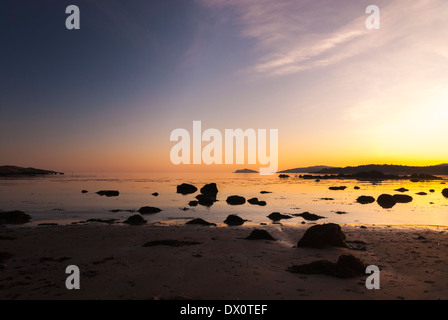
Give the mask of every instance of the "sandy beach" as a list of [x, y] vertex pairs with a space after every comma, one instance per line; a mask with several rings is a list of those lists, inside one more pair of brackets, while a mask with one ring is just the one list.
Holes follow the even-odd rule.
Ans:
[[[448, 254], [447, 227], [376, 226], [341, 225], [349, 248], [328, 247], [321, 249], [295, 247], [298, 241], [312, 224], [246, 224], [242, 226], [230, 227], [222, 225], [214, 226], [167, 225], [159, 224], [136, 226], [113, 224], [90, 223], [81, 225], [26, 227], [3, 227], [0, 231], [0, 252], [4, 254], [0, 272], [0, 299], [144, 299], [245, 300], [360, 299], [448, 299], [448, 271], [445, 264]], [[324, 259], [335, 262], [339, 256], [349, 254], [358, 258], [367, 265], [377, 265], [380, 269], [380, 290], [368, 290], [364, 284], [368, 275], [344, 279], [323, 275], [309, 275], [287, 272], [288, 267]], [[78, 265], [81, 274], [79, 290], [68, 290], [65, 286], [66, 275], [65, 270], [68, 265]], [[173, 240], [199, 242], [194, 245], [174, 247], [164, 245], [144, 247], [145, 243], [156, 240]], [[255, 228], [268, 231], [277, 241], [243, 239]]]

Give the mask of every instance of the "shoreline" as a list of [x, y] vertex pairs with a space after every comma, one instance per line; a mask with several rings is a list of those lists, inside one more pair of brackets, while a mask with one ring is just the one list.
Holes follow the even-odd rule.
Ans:
[[[306, 230], [313, 224], [297, 225], [284, 224], [246, 225], [235, 227], [216, 227], [177, 225], [157, 225], [127, 226], [111, 224], [90, 223], [81, 225], [64, 225], [35, 227], [25, 226], [0, 228], [0, 235], [9, 239], [0, 239], [0, 252], [10, 253], [12, 257], [3, 262], [4, 269], [0, 271], [0, 299], [127, 299], [159, 300], [183, 299], [206, 300], [286, 300], [319, 299], [341, 300], [400, 299], [448, 299], [448, 271], [444, 266], [448, 256], [447, 227], [368, 226], [363, 227], [340, 224], [350, 248], [337, 248], [331, 247], [322, 249], [300, 248], [294, 247]], [[285, 270], [293, 264], [303, 264], [324, 259], [334, 262], [343, 254], [351, 254], [369, 265], [378, 265], [381, 271], [381, 290], [368, 290], [364, 285], [368, 275], [347, 279], [341, 279], [323, 275], [293, 274]], [[81, 275], [81, 290], [67, 290], [65, 286], [65, 268], [69, 265], [78, 265]], [[200, 242], [196, 245], [178, 247], [160, 246], [142, 247], [149, 241], [169, 239]], [[255, 240], [244, 240], [254, 228], [266, 230], [278, 241]]]

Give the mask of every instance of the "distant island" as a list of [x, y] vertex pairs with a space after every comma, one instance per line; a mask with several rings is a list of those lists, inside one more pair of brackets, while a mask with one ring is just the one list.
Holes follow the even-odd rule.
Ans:
[[278, 172], [279, 173], [316, 173], [322, 170], [327, 169], [336, 169], [337, 167], [326, 166], [322, 165], [319, 165], [315, 166], [303, 167], [285, 170]]
[[241, 170], [237, 170], [232, 173], [258, 173], [258, 171], [249, 169], [239, 169]]
[[431, 166], [414, 166], [392, 165], [379, 165], [369, 164], [371, 165], [350, 166], [342, 168], [342, 167], [325, 168], [320, 170], [312, 173], [327, 174], [357, 174], [361, 172], [366, 172], [377, 171], [381, 172], [385, 174], [404, 175], [420, 174], [439, 175], [448, 175], [448, 164], [443, 164]]
[[27, 168], [15, 166], [6, 165], [4, 166], [0, 166], [0, 176], [13, 176], [34, 175], [62, 175], [65, 173], [53, 171], [40, 169], [32, 168], [31, 167]]

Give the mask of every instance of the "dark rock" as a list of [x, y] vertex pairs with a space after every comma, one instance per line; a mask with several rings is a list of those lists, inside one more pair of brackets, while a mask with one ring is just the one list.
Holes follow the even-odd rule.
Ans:
[[295, 216], [300, 216], [306, 220], [312, 221], [316, 221], [320, 219], [326, 218], [326, 217], [321, 216], [307, 212], [304, 212], [300, 214], [295, 214]]
[[442, 195], [447, 198], [448, 198], [448, 189], [443, 189], [442, 191]]
[[216, 183], [211, 183], [203, 186], [200, 190], [201, 193], [207, 197], [213, 200], [216, 200], [216, 198], [218, 191]]
[[347, 214], [347, 212], [343, 211], [334, 211], [335, 213], [340, 215], [345, 214]]
[[112, 197], [118, 196], [119, 195], [119, 191], [113, 190], [102, 190], [95, 193], [99, 195], [101, 196]]
[[358, 197], [356, 201], [361, 204], [369, 204], [375, 202], [375, 198], [371, 196], [362, 196]]
[[102, 223], [113, 224], [119, 219], [101, 219], [94, 218], [86, 220], [86, 222], [93, 222]]
[[415, 194], [419, 195], [427, 195], [427, 193], [425, 192], [419, 192]]
[[236, 215], [229, 215], [224, 222], [225, 223], [230, 226], [238, 226], [244, 224], [245, 221], [248, 221], [243, 219]]
[[131, 216], [122, 223], [124, 223], [132, 225], [142, 225], [147, 223], [147, 221], [140, 215], [133, 215]]
[[400, 189], [396, 189], [395, 191], [400, 192], [405, 192], [410, 191], [408, 189], [404, 188], [398, 188]]
[[289, 219], [293, 218], [291, 216], [282, 214], [278, 212], [274, 212], [267, 216], [267, 217], [272, 220], [275, 221], [280, 221], [282, 219]]
[[197, 225], [212, 226], [216, 226], [216, 224], [215, 223], [211, 223], [204, 220], [200, 218], [196, 218], [196, 219], [191, 220], [186, 223], [188, 225]]
[[18, 210], [13, 210], [15, 211], [0, 212], [0, 224], [24, 224], [30, 221], [31, 217], [27, 214], [23, 212]]
[[273, 192], [267, 191], [260, 191], [260, 194], [266, 194], [271, 193]]
[[203, 194], [200, 194], [195, 197], [198, 201], [199, 204], [205, 206], [209, 207], [213, 205], [214, 201], [213, 199]]
[[137, 211], [141, 214], [154, 214], [159, 212], [162, 211], [162, 210], [156, 207], [146, 206], [142, 207]]
[[303, 236], [299, 241], [296, 247], [303, 247], [322, 248], [326, 246], [347, 247], [345, 240], [346, 238], [339, 225], [332, 223], [326, 224], [313, 226], [306, 230], [305, 234]]
[[88, 191], [86, 190], [82, 190], [81, 193], [88, 193]]
[[151, 194], [154, 196], [158, 196], [160, 194], [156, 192], [155, 192]]
[[359, 190], [361, 188], [359, 186], [355, 186], [354, 188], [355, 190]]
[[413, 201], [413, 199], [412, 197], [408, 195], [396, 194], [397, 195], [393, 195], [394, 200], [398, 203], [409, 203]]
[[259, 201], [258, 198], [252, 198], [248, 200], [249, 203], [253, 205], [265, 206], [266, 204], [266, 202], [264, 201]]
[[299, 265], [293, 265], [286, 270], [293, 273], [308, 274], [322, 274], [339, 278], [350, 278], [365, 275], [366, 265], [360, 260], [352, 255], [341, 255], [336, 263], [333, 263], [327, 260], [321, 260], [315, 261], [309, 264]]
[[156, 241], [151, 241], [144, 244], [143, 247], [148, 247], [162, 245], [170, 246], [174, 247], [178, 247], [195, 245], [202, 244], [199, 242], [189, 241], [169, 240], [154, 240]]
[[230, 205], [241, 205], [245, 203], [246, 202], [245, 198], [240, 196], [234, 195], [233, 196], [229, 196], [226, 200], [226, 202]]
[[190, 201], [189, 204], [189, 206], [197, 206], [199, 203], [199, 201]]
[[377, 200], [378, 203], [381, 207], [386, 209], [391, 208], [397, 203], [393, 196], [392, 196], [388, 194], [383, 194], [379, 196]]
[[339, 186], [335, 187], [329, 187], [330, 190], [344, 190], [348, 187], [344, 186]]
[[280, 173], [279, 178], [289, 178], [289, 175], [285, 174], [281, 174]]
[[436, 191], [434, 189], [430, 189], [429, 192], [434, 193]]
[[177, 186], [177, 193], [183, 194], [184, 195], [194, 193], [197, 191], [197, 188], [194, 186], [190, 184], [183, 183], [183, 184]]
[[266, 230], [258, 229], [254, 229], [249, 236], [244, 239], [251, 240], [265, 240], [276, 241], [276, 239], [271, 236]]

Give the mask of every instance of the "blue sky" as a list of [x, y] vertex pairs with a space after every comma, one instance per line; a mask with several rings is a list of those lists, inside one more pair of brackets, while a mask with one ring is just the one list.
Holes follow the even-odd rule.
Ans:
[[[351, 165], [366, 162], [422, 164], [444, 162], [448, 154], [441, 146], [447, 133], [448, 45], [446, 39], [448, 3], [442, 0], [402, 1], [375, 1], [381, 11], [381, 30], [365, 30], [365, 9], [372, 1], [286, 0], [92, 1], [15, 1], [7, 0], [0, 3], [0, 25], [2, 45], [0, 68], [0, 147], [3, 163], [66, 170], [173, 170], [169, 163], [170, 131], [180, 127], [191, 129], [192, 120], [201, 120], [206, 128], [279, 128], [280, 142], [280, 169], [312, 164]], [[81, 30], [65, 29], [65, 8], [71, 4], [79, 5], [81, 15]]]

